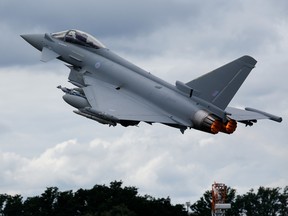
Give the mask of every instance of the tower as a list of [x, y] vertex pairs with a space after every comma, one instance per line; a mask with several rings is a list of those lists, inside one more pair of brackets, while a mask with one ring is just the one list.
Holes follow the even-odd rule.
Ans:
[[227, 187], [226, 185], [222, 183], [217, 183], [215, 181], [213, 185], [212, 183], [212, 216], [224, 216], [225, 214], [225, 210], [231, 208], [231, 204], [229, 203], [225, 203], [226, 199], [227, 191]]

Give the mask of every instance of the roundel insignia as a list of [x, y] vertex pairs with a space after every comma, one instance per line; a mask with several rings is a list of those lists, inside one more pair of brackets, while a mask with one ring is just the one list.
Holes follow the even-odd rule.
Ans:
[[95, 68], [98, 69], [101, 67], [101, 63], [100, 62], [96, 62], [95, 64]]

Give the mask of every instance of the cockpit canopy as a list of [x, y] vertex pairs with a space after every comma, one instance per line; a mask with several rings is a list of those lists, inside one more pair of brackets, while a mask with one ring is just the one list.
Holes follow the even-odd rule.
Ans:
[[53, 33], [50, 35], [55, 38], [59, 39], [63, 41], [88, 47], [97, 49], [102, 48], [106, 48], [105, 45], [104, 45], [94, 37], [89, 34], [86, 33], [78, 30], [67, 30], [69, 31], [65, 31]]

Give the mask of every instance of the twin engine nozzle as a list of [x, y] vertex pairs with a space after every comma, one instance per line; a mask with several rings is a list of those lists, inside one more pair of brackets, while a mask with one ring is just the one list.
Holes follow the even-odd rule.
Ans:
[[235, 131], [237, 127], [237, 123], [235, 120], [231, 119], [224, 123], [224, 122], [215, 116], [203, 110], [200, 110], [195, 113], [193, 121], [194, 124], [196, 129], [200, 130], [214, 134], [216, 134], [219, 132], [228, 133], [226, 134], [231, 134]]

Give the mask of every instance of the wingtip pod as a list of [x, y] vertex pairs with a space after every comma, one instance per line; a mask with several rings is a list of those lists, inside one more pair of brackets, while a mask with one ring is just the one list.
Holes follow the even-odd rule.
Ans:
[[252, 108], [246, 107], [245, 110], [261, 114], [265, 116], [271, 120], [281, 123], [283, 119], [282, 118], [282, 117], [271, 114], [263, 111]]

